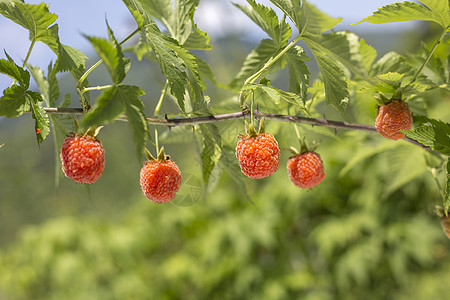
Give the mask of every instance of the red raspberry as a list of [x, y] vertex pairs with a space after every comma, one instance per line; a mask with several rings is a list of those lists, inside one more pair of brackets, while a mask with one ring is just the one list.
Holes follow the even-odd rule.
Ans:
[[378, 110], [375, 122], [375, 126], [378, 132], [383, 136], [389, 139], [394, 140], [402, 139], [405, 135], [398, 130], [410, 130], [413, 122], [412, 118], [411, 113], [405, 101], [399, 100], [393, 100], [385, 104], [380, 106]]
[[170, 201], [175, 197], [176, 193], [180, 187], [182, 178], [181, 173], [175, 162], [169, 159], [165, 160], [154, 160], [146, 161], [140, 172], [140, 182], [141, 188], [147, 198], [156, 203], [166, 203]]
[[97, 181], [104, 169], [105, 160], [103, 147], [100, 141], [95, 137], [88, 135], [81, 136], [75, 135], [66, 138], [62, 146], [60, 157], [62, 164], [62, 169], [65, 175], [78, 183], [93, 183]]
[[290, 180], [297, 186], [301, 188], [310, 188], [319, 184], [323, 180], [325, 176], [323, 163], [318, 153], [312, 152], [303, 152], [305, 153], [298, 154], [290, 158], [287, 163], [287, 169]]
[[240, 137], [236, 147], [236, 156], [239, 161], [242, 172], [247, 176], [254, 179], [260, 179], [271, 175], [278, 169], [279, 165], [280, 152], [277, 141], [275, 139], [272, 135], [265, 133], [261, 133], [255, 136], [244, 135]]

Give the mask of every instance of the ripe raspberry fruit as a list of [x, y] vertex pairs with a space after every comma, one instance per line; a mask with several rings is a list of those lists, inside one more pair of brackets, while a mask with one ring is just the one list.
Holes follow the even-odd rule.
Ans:
[[394, 140], [402, 139], [405, 135], [398, 130], [410, 130], [413, 122], [412, 118], [411, 113], [408, 106], [405, 101], [399, 100], [392, 100], [385, 104], [380, 106], [378, 110], [375, 122], [375, 126], [378, 132], [383, 136], [389, 139]]
[[297, 186], [301, 188], [310, 188], [319, 184], [323, 180], [325, 176], [323, 163], [318, 153], [312, 152], [303, 152], [305, 153], [298, 154], [290, 158], [287, 163], [287, 169], [290, 180]]
[[260, 133], [256, 135], [242, 135], [237, 144], [235, 153], [240, 165], [242, 172], [247, 176], [254, 179], [260, 179], [271, 175], [278, 169], [279, 165], [280, 151], [276, 140], [273, 135], [265, 133]]
[[62, 169], [65, 175], [78, 183], [95, 183], [101, 175], [104, 169], [105, 158], [104, 155], [104, 150], [102, 145], [98, 138], [90, 135], [84, 135], [80, 136], [75, 134], [66, 138], [62, 146], [60, 157], [62, 164]]
[[143, 167], [140, 172], [140, 182], [141, 188], [147, 198], [152, 201], [158, 203], [166, 203], [170, 201], [175, 197], [176, 193], [180, 187], [182, 178], [181, 173], [175, 162], [169, 159], [159, 159], [157, 160], [150, 160], [145, 162]]

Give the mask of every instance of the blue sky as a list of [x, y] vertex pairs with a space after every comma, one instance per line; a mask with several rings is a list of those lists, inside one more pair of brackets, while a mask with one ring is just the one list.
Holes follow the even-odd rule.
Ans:
[[[80, 0], [76, 1], [46, 0], [50, 7], [50, 12], [56, 13], [59, 17], [56, 22], [59, 24], [61, 41], [65, 44], [75, 47], [88, 54], [93, 52], [88, 41], [84, 38], [83, 34], [106, 37], [105, 16], [119, 41], [135, 29], [135, 24], [124, 4], [118, 0]], [[237, 31], [247, 36], [253, 36], [257, 38], [263, 38], [264, 34], [238, 9], [230, 3], [246, 4], [246, 0], [201, 0], [195, 17], [199, 28], [207, 32], [212, 39], [221, 37], [231, 31]], [[376, 11], [378, 7], [397, 2], [393, 0], [309, 0], [319, 9], [334, 17], [342, 17], [344, 21], [339, 25], [339, 29], [374, 31], [397, 30], [413, 25], [410, 22], [383, 25], [365, 24], [354, 26], [347, 26], [358, 21]], [[3, 49], [20, 64], [25, 57], [30, 43], [27, 31], [16, 24], [0, 15], [0, 58], [5, 58]], [[56, 60], [55, 56], [43, 43], [37, 43], [29, 60], [32, 65], [37, 65], [45, 69], [51, 59]], [[11, 84], [11, 80], [0, 73], [0, 90], [2, 91]], [[262, 4], [273, 7], [268, 0], [256, 0]], [[26, 3], [37, 4], [43, 1], [26, 0]], [[88, 66], [94, 62], [88, 62]]]

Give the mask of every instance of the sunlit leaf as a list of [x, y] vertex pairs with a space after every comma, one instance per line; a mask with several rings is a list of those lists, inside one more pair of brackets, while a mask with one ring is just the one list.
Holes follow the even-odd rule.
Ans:
[[12, 58], [8, 55], [6, 51], [5, 52], [6, 57], [7, 55], [8, 60], [2, 59], [0, 59], [0, 73], [7, 75], [17, 81], [24, 89], [28, 89], [29, 86], [30, 76], [29, 72], [16, 64], [15, 63]]
[[26, 96], [26, 89], [21, 86], [17, 85], [13, 85], [4, 90], [3, 95], [0, 99], [0, 116], [4, 116], [8, 118], [11, 118], [19, 116], [26, 112], [30, 111], [30, 105], [28, 100]]

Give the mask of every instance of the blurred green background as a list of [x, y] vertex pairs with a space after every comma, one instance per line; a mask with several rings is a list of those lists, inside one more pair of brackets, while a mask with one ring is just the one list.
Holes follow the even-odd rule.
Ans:
[[[439, 163], [439, 159], [404, 141], [386, 141], [375, 134], [299, 126], [301, 133], [320, 143], [319, 151], [325, 164], [326, 178], [320, 185], [310, 190], [300, 190], [289, 182], [285, 167], [289, 154], [287, 147], [297, 144], [292, 124], [267, 121], [267, 130], [275, 135], [282, 150], [280, 168], [272, 177], [262, 180], [232, 177], [225, 171], [213, 173], [209, 187], [202, 186], [196, 136], [191, 128], [161, 129], [161, 142], [183, 172], [183, 185], [173, 203], [160, 206], [147, 200], [140, 191], [139, 172], [142, 163], [136, 159], [127, 124], [117, 122], [104, 128], [99, 135], [106, 152], [106, 166], [102, 177], [88, 188], [60, 177], [59, 187], [55, 187], [55, 152], [52, 137], [38, 148], [34, 134], [34, 124], [29, 114], [15, 120], [0, 120], [0, 161], [0, 299], [317, 299], [448, 299], [448, 284], [450, 280], [450, 242], [443, 233], [438, 218], [433, 214], [434, 206], [440, 203], [441, 196], [426, 161]], [[252, 46], [234, 37], [214, 42], [215, 48], [204, 57], [211, 64], [219, 82], [228, 83], [238, 71], [243, 59]], [[148, 62], [137, 62], [130, 53], [133, 62], [127, 81], [143, 88], [148, 94], [143, 98], [149, 116], [157, 101], [163, 80], [156, 65]], [[364, 36], [367, 42], [376, 46], [380, 55], [389, 50], [401, 49], [405, 52], [417, 52], [419, 40], [431, 37], [430, 28], [423, 28], [393, 36], [380, 35]], [[243, 120], [218, 123], [225, 145], [223, 164], [227, 167], [238, 168], [233, 151], [239, 134], [243, 132]], [[450, 102], [435, 90], [416, 101], [426, 108], [429, 116], [446, 121], [450, 119]], [[352, 97], [352, 114], [359, 123], [372, 124], [376, 111], [375, 101], [372, 96], [355, 93]], [[238, 110], [235, 95], [210, 85], [207, 91], [216, 112]], [[107, 83], [104, 70], [100, 68], [89, 77], [92, 85]], [[72, 79], [64, 77], [60, 80], [62, 93], [73, 92]], [[318, 107], [330, 120], [338, 116], [321, 103]], [[283, 73], [271, 80], [281, 88], [285, 83]], [[169, 100], [161, 112], [174, 111]]]

